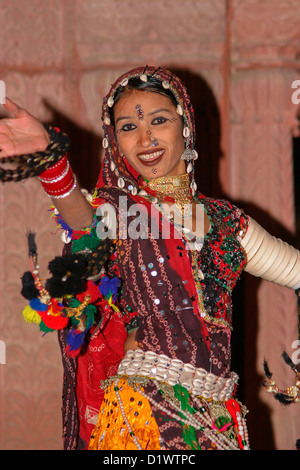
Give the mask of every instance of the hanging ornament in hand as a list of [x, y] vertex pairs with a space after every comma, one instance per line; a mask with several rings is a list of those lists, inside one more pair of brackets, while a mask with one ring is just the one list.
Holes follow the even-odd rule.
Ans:
[[297, 369], [296, 365], [284, 350], [282, 356], [286, 364], [292, 369], [295, 374], [295, 385], [289, 387], [285, 389], [280, 389], [273, 378], [273, 374], [271, 373], [268, 365], [266, 361], [264, 361], [264, 369], [266, 378], [263, 384], [267, 391], [273, 395], [274, 395], [274, 398], [284, 405], [288, 405], [294, 403], [300, 402], [300, 373]]
[[[117, 308], [114, 304], [116, 297], [116, 292], [119, 286], [119, 279], [115, 278], [110, 280], [104, 275], [97, 277], [97, 284], [90, 279], [89, 257], [80, 253], [72, 253], [68, 255], [56, 258], [49, 263], [48, 267], [52, 276], [42, 284], [39, 271], [38, 257], [34, 234], [30, 232], [28, 236], [30, 271], [24, 273], [22, 277], [22, 295], [30, 302], [22, 311], [25, 322], [38, 324], [42, 333], [68, 328], [69, 332], [67, 336], [67, 354], [73, 357], [77, 356], [83, 347], [86, 336], [95, 323], [98, 314], [97, 307], [99, 301], [104, 310], [110, 311]], [[110, 251], [110, 247], [106, 245], [101, 249], [95, 250], [106, 256]], [[97, 243], [102, 246], [102, 241]]]
[[[62, 158], [64, 157], [69, 150], [70, 146], [70, 141], [67, 135], [58, 129], [47, 125], [44, 125], [50, 137], [50, 143], [46, 150], [28, 155], [24, 155], [5, 157], [0, 157], [0, 182], [16, 182], [28, 179], [28, 178], [37, 176], [58, 162]], [[8, 165], [13, 168], [7, 168]]]

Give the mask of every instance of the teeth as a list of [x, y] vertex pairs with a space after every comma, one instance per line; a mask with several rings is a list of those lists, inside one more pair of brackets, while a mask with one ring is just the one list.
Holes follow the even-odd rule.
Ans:
[[150, 154], [143, 154], [138, 156], [140, 159], [145, 160], [152, 160], [159, 157], [160, 156], [164, 153], [164, 150], [159, 150], [161, 151], [154, 152]]

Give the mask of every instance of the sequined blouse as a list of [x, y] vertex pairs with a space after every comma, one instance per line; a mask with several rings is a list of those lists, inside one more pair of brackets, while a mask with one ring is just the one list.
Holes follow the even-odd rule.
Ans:
[[[136, 196], [127, 198], [126, 214], [119, 211], [119, 236], [117, 244], [117, 257], [120, 275], [123, 285], [121, 302], [135, 312], [134, 321], [137, 327], [136, 340], [142, 349], [165, 354], [169, 356], [211, 371], [217, 375], [227, 376], [230, 369], [230, 340], [232, 324], [232, 291], [243, 269], [245, 262], [245, 254], [240, 244], [239, 239], [247, 228], [248, 217], [239, 209], [225, 200], [217, 200], [198, 194], [196, 199], [203, 206], [210, 221], [210, 229], [204, 238], [201, 250], [190, 250], [189, 239], [178, 235], [176, 230], [157, 208], [153, 208], [150, 200]], [[134, 220], [131, 209], [138, 202], [143, 213], [140, 237], [129, 236], [129, 229]], [[118, 197], [124, 193], [117, 189], [106, 188], [99, 190], [98, 196], [103, 197], [117, 208], [118, 204]]]

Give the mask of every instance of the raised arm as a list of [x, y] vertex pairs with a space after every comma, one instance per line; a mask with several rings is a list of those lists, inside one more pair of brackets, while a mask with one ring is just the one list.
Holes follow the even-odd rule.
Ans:
[[[0, 157], [6, 157], [31, 154], [37, 152], [43, 152], [48, 146], [51, 140], [49, 135], [43, 124], [37, 119], [25, 110], [7, 98], [6, 103], [3, 105], [8, 114], [8, 116], [0, 120]], [[53, 203], [66, 223], [74, 230], [80, 230], [90, 225], [92, 221], [93, 215], [92, 208], [83, 195], [77, 183], [69, 194], [51, 198]], [[40, 175], [41, 180], [55, 178], [54, 172], [50, 170], [46, 170], [44, 174]]]
[[296, 290], [300, 288], [300, 252], [289, 244], [271, 235], [253, 219], [249, 217], [249, 224], [248, 229], [241, 243], [246, 253], [247, 261], [245, 269], [250, 274], [290, 288]]

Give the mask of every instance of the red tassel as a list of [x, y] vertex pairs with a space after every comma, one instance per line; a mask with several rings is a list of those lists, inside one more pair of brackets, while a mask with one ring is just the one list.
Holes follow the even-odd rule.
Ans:
[[84, 302], [83, 301], [86, 296], [91, 296], [90, 303], [93, 303], [97, 301], [101, 296], [98, 286], [93, 282], [92, 281], [88, 281], [87, 283], [87, 287], [85, 291], [80, 293], [81, 294], [76, 295], [76, 297], [80, 302]]
[[226, 406], [232, 418], [237, 429], [237, 437], [240, 448], [243, 449], [244, 447], [243, 441], [239, 433], [239, 431], [238, 426], [239, 428], [239, 423], [237, 417], [237, 413], [239, 413], [241, 417], [241, 410], [239, 404], [233, 399], [231, 399], [226, 402]]
[[39, 312], [40, 317], [41, 315], [42, 320], [47, 327], [52, 329], [54, 330], [58, 330], [62, 329], [66, 327], [69, 321], [69, 319], [68, 318], [61, 315], [62, 307], [59, 306], [57, 302], [53, 299], [52, 298], [52, 302], [47, 311], [41, 312]]

